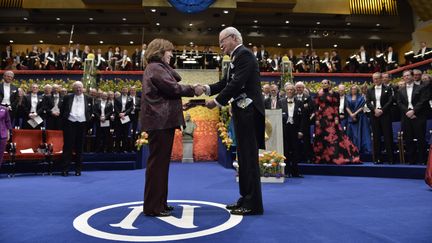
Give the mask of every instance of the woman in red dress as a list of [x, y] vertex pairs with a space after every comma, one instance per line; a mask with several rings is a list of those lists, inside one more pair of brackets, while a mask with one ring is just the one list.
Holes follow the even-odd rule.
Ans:
[[325, 79], [321, 82], [322, 88], [318, 93], [315, 99], [315, 120], [316, 118], [314, 144], [313, 148], [315, 155], [315, 163], [332, 163], [337, 164], [356, 163], [360, 163], [359, 152], [343, 131], [339, 123], [338, 109], [339, 105], [339, 95], [331, 90], [330, 80]]

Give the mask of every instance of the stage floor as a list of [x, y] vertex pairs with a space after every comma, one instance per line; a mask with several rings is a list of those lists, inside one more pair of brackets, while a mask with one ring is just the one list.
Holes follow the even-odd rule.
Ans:
[[175, 207], [174, 216], [165, 219], [149, 218], [140, 214], [145, 170], [113, 171], [84, 171], [81, 177], [71, 176], [67, 177], [26, 174], [18, 175], [14, 178], [7, 178], [5, 174], [0, 175], [1, 206], [0, 211], [0, 242], [102, 242], [179, 240], [173, 242], [267, 242], [429, 242], [432, 238], [432, 190], [420, 179], [401, 179], [308, 175], [304, 179], [290, 178], [283, 184], [262, 184], [265, 212], [263, 216], [232, 217], [221, 207], [236, 200], [238, 196], [238, 184], [234, 181], [235, 172], [224, 168], [214, 162], [189, 164], [173, 163], [170, 169], [169, 199]]

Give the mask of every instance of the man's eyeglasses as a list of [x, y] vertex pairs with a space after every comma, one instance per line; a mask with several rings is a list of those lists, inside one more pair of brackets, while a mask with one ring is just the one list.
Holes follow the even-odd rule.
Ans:
[[226, 38], [227, 40], [227, 38], [232, 36], [232, 34], [228, 35], [220, 40], [219, 43], [220, 44], [222, 44], [223, 43]]

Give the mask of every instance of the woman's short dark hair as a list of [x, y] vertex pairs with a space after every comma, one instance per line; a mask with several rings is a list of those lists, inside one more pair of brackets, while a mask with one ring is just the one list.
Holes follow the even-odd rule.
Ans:
[[166, 51], [172, 51], [174, 48], [173, 44], [169, 41], [164, 39], [154, 39], [154, 40], [150, 42], [145, 53], [145, 59], [148, 63], [151, 61], [161, 61], [163, 56], [164, 55]]

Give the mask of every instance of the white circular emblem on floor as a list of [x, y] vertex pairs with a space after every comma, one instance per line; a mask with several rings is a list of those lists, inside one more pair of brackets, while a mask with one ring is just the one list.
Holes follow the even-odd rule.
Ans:
[[73, 223], [74, 228], [87, 235], [103, 239], [119, 241], [138, 242], [148, 242], [161, 241], [180, 240], [205, 236], [221, 232], [229, 229], [235, 226], [241, 222], [243, 217], [230, 214], [223, 204], [203, 201], [185, 200], [168, 200], [170, 204], [176, 206], [172, 216], [166, 217], [147, 217], [142, 214], [143, 206], [142, 201], [124, 203], [105, 206], [88, 211], [78, 216]]

